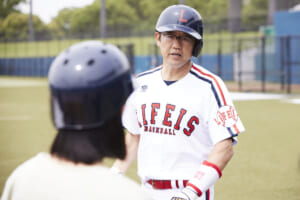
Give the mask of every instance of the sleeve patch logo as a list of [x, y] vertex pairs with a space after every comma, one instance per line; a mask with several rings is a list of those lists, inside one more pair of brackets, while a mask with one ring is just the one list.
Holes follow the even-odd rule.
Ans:
[[231, 127], [236, 124], [236, 123], [238, 120], [238, 115], [236, 111], [233, 106], [223, 106], [218, 110], [216, 118], [213, 120], [218, 124], [216, 125], [221, 125], [225, 127]]
[[141, 91], [142, 92], [146, 92], [148, 88], [148, 85], [142, 85], [140, 89]]

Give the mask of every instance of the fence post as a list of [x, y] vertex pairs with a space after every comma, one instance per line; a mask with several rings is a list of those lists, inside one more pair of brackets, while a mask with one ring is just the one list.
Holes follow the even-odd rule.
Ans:
[[291, 63], [290, 48], [290, 41], [291, 37], [289, 36], [287, 36], [286, 41], [287, 49], [286, 53], [287, 51], [287, 61], [286, 59], [287, 63], [286, 61], [287, 65], [287, 93], [290, 94], [291, 92]]
[[203, 56], [202, 58], [202, 53], [200, 51], [200, 55], [197, 57], [199, 65], [202, 65], [202, 61], [204, 60], [202, 60]]
[[7, 42], [8, 41], [4, 40], [4, 54], [5, 62], [4, 66], [5, 70], [5, 75], [8, 75], [9, 69], [9, 63], [8, 65], [9, 62], [7, 54]]
[[128, 48], [129, 54], [128, 52], [129, 56], [129, 60], [131, 67], [131, 71], [133, 74], [135, 70], [134, 61], [134, 45], [135, 44], [132, 43], [128, 44]]
[[158, 47], [155, 43], [154, 48], [155, 62], [155, 66], [154, 64], [155, 68], [159, 63], [159, 56]]
[[262, 52], [261, 57], [261, 68], [262, 84], [262, 92], [265, 92], [265, 76], [266, 72], [265, 65], [265, 39], [266, 39], [264, 35], [261, 40], [261, 54]]
[[221, 50], [222, 46], [222, 42], [220, 38], [218, 41], [218, 52], [217, 59], [218, 65], [217, 72], [218, 76], [222, 77], [222, 48]]
[[281, 89], [283, 92], [284, 90], [285, 74], [284, 70], [285, 64], [285, 42], [284, 44], [285, 39], [282, 35], [279, 39], [280, 39], [280, 59], [281, 57], [280, 61], [281, 59], [280, 73]]
[[241, 56], [242, 50], [241, 51], [242, 47], [242, 39], [238, 39], [238, 85], [239, 91], [242, 91], [242, 69], [241, 71], [242, 67], [242, 60]]

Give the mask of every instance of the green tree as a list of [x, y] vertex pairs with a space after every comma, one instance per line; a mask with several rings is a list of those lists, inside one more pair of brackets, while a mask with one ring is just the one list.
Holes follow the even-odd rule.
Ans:
[[[16, 13], [16, 12], [8, 15], [5, 19], [2, 24], [2, 27], [4, 31], [4, 37], [6, 40], [17, 41], [24, 40], [28, 40], [29, 36], [29, 25], [28, 27], [29, 16], [28, 14]], [[35, 29], [35, 34], [37, 39], [46, 39], [48, 35], [48, 31], [46, 27], [43, 22], [42, 22], [38, 16], [33, 16], [33, 21]]]
[[66, 8], [62, 10], [58, 12], [58, 14], [48, 25], [48, 27], [51, 33], [51, 36], [54, 38], [62, 38], [67, 36], [67, 35], [70, 31], [70, 25], [73, 18], [77, 16], [75, 16], [74, 8]]
[[4, 19], [5, 18], [10, 14], [10, 13], [15, 12], [17, 11], [15, 7], [21, 2], [25, 2], [25, 0], [0, 0], [0, 18]]
[[74, 16], [70, 22], [70, 33], [73, 35], [78, 35], [84, 37], [92, 37], [99, 36], [99, 7], [97, 4], [93, 4], [82, 8], [78, 8], [73, 11], [73, 16]]
[[[178, 4], [178, 0], [150, 0], [107, 0], [106, 3], [106, 23], [108, 35], [112, 36], [131, 35], [136, 33], [146, 35], [153, 34], [155, 30], [155, 24], [161, 12], [167, 7], [171, 5]], [[66, 36], [67, 33], [77, 37], [94, 37], [100, 35], [100, 0], [95, 0], [92, 4], [82, 8], [77, 8], [65, 9], [59, 12], [58, 16], [54, 18], [49, 26], [53, 36], [58, 37]], [[187, 0], [186, 4], [198, 10], [201, 14], [204, 20], [204, 24], [213, 24], [217, 26], [220, 24], [223, 25], [227, 15], [227, 1], [211, 0], [207, 2], [201, 1]]]
[[143, 10], [144, 15], [150, 24], [151, 22], [153, 29], [155, 26], [155, 24], [159, 16], [163, 10], [169, 6], [176, 4], [178, 4], [178, 0], [168, 0], [170, 1], [154, 0], [151, 1], [147, 0], [141, 0], [140, 3]]
[[[139, 19], [136, 10], [132, 7], [130, 6], [126, 0], [108, 0], [110, 1], [106, 1], [106, 15], [107, 22], [106, 22], [108, 33], [111, 33], [109, 34], [114, 36], [118, 36], [122, 35], [127, 33], [126, 32], [130, 31], [135, 28], [135, 27], [138, 23]], [[100, 4], [98, 4], [99, 6], [99, 10], [100, 8]]]
[[196, 9], [200, 14], [203, 20], [204, 27], [204, 31], [206, 32], [217, 31], [226, 27], [227, 10], [228, 6], [228, 1], [213, 0], [207, 1], [200, 1], [186, 0], [186, 4]]
[[[205, 1], [185, 0], [185, 4], [192, 7], [198, 11], [201, 15], [203, 19], [204, 24], [211, 24], [218, 25], [217, 23], [224, 21], [227, 15], [227, 8], [228, 4], [227, 1], [213, 0]], [[151, 30], [154, 30], [156, 22], [159, 16], [164, 9], [169, 6], [176, 4], [178, 4], [178, 0], [163, 1], [159, 0], [151, 0], [153, 1], [145, 0], [141, 0], [136, 3], [140, 6], [136, 8], [142, 10], [136, 13], [140, 12], [139, 16], [143, 21], [144, 25], [151, 27]], [[133, 3], [137, 0], [126, 0], [133, 2], [130, 4], [135, 4]], [[209, 26], [205, 28], [210, 28]]]
[[245, 30], [250, 29], [254, 29], [258, 30], [258, 26], [267, 24], [268, 8], [268, 0], [251, 0], [248, 4], [244, 4], [242, 11], [242, 23], [243, 25]]
[[[144, 33], [150, 35], [148, 34], [153, 35], [155, 31], [155, 26], [158, 19], [162, 11], [169, 6], [176, 4], [178, 4], [178, 0], [167, 0], [169, 1], [163, 0], [165, 1], [159, 0], [150, 0], [152, 1], [146, 0], [141, 0], [136, 3], [138, 6], [136, 7], [139, 18], [139, 25], [134, 28], [139, 29], [139, 31], [143, 31]], [[135, 0], [127, 0], [132, 2], [130, 3], [133, 4]]]
[[[53, 19], [49, 26], [53, 35], [55, 35], [55, 37], [65, 35], [67, 32], [70, 36], [79, 37], [94, 37], [100, 35], [100, 4], [99, 0], [95, 0], [93, 4], [87, 6], [82, 8], [65, 9], [59, 12], [58, 16]], [[122, 34], [127, 31], [135, 27], [138, 20], [139, 19], [136, 13], [136, 10], [129, 5], [126, 0], [110, 0], [106, 2], [106, 7], [107, 21], [106, 23], [108, 31], [110, 31], [110, 35], [114, 34], [115, 36], [119, 35], [115, 33]], [[116, 27], [120, 28], [121, 26], [122, 29], [115, 31]]]
[[3, 19], [0, 18], [0, 41], [3, 37], [4, 39], [4, 32], [3, 23]]
[[[124, 35], [131, 35], [135, 33], [146, 35], [153, 34], [155, 30], [155, 25], [160, 14], [165, 8], [171, 5], [178, 4], [178, 0], [110, 0], [106, 0], [106, 20], [107, 35], [112, 37]], [[100, 0], [95, 0], [92, 4], [82, 8], [71, 8], [62, 10], [52, 21], [48, 26], [54, 37], [64, 37], [71, 34], [76, 37], [98, 37], [100, 34]], [[190, 0], [186, 0], [185, 4], [190, 6], [199, 11], [203, 19], [205, 32], [216, 32], [224, 30], [227, 30], [228, 10], [229, 0], [222, 1], [218, 0], [200, 1]], [[241, 11], [242, 15], [242, 29], [247, 30], [257, 30], [258, 24], [265, 24], [266, 22], [268, 10], [268, 0], [239, 0], [243, 2]]]

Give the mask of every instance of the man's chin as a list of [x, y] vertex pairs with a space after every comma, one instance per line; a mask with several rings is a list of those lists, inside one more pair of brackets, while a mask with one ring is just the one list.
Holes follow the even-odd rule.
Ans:
[[178, 69], [184, 66], [191, 61], [187, 61], [185, 62], [171, 62], [169, 63], [169, 67], [174, 69]]

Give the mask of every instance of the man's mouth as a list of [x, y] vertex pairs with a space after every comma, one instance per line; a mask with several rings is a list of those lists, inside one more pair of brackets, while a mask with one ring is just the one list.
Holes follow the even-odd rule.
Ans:
[[179, 53], [170, 53], [171, 56], [181, 56], [181, 54]]

